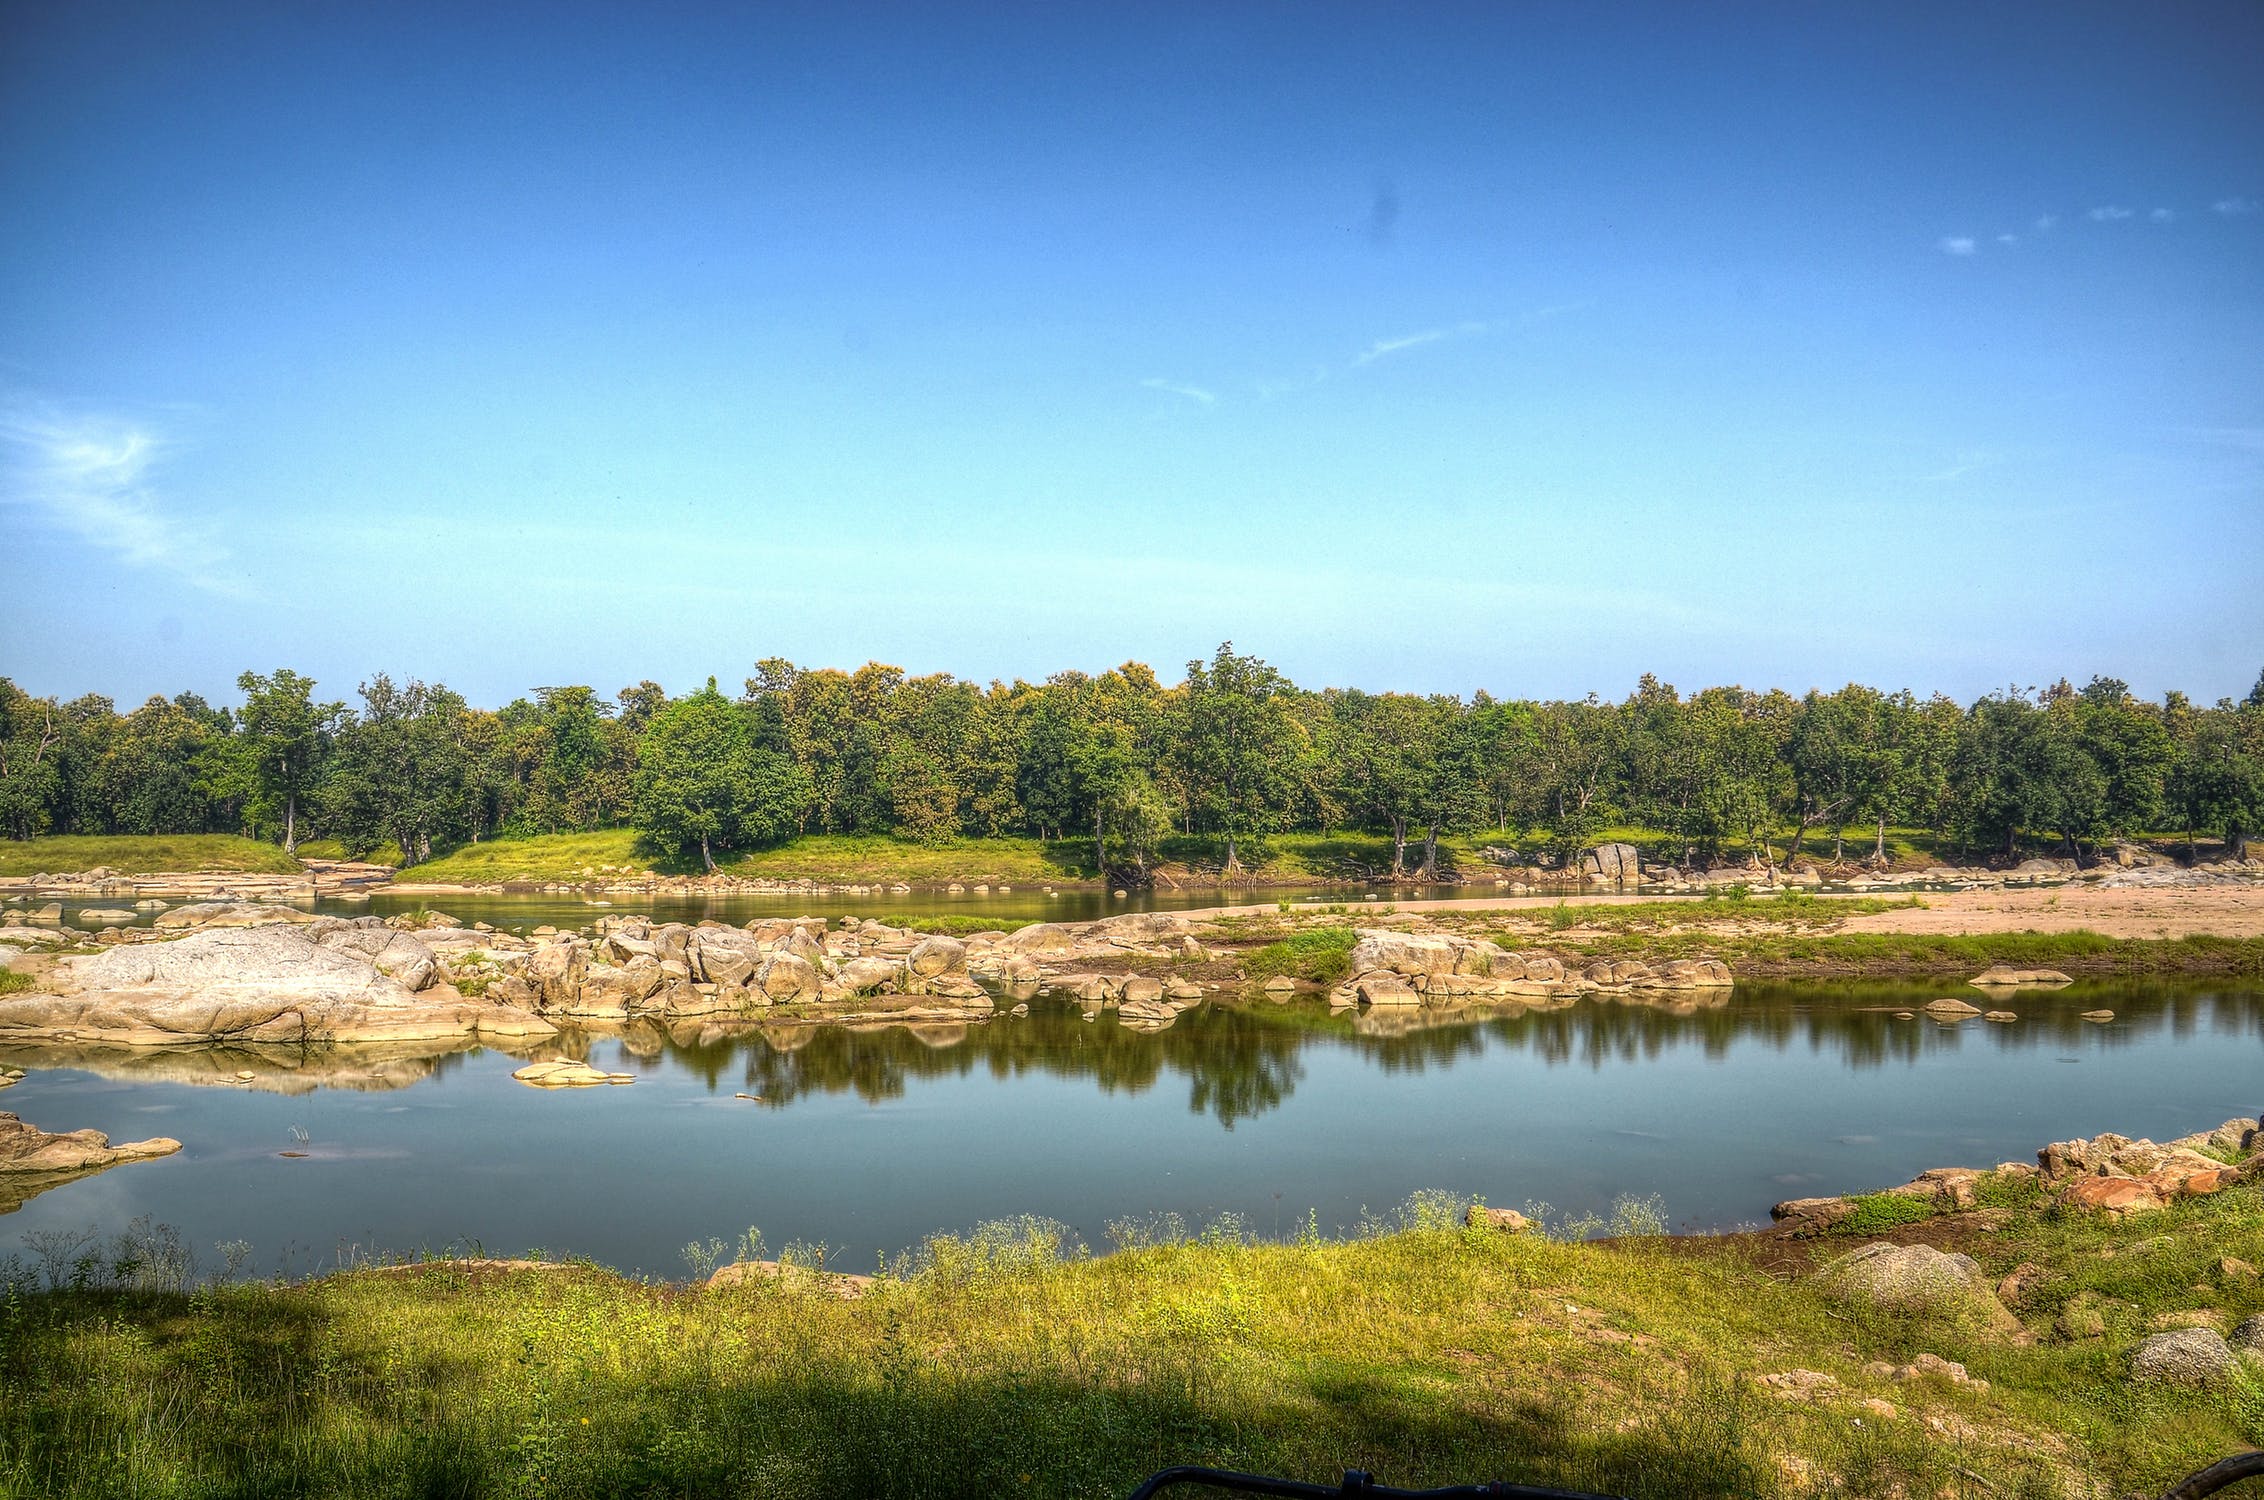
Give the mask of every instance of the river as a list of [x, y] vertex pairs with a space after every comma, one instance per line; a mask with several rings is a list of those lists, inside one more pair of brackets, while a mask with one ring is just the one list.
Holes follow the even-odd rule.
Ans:
[[[931, 1232], [1024, 1213], [1054, 1217], [1102, 1250], [1113, 1222], [1172, 1212], [1194, 1225], [1231, 1213], [1259, 1235], [1343, 1230], [1430, 1187], [1568, 1214], [1605, 1213], [1620, 1196], [1657, 1196], [1674, 1228], [1760, 1223], [1778, 1198], [1888, 1186], [1931, 1166], [2028, 1159], [2044, 1141], [2111, 1130], [2166, 1139], [2264, 1108], [2264, 990], [2252, 984], [2090, 981], [2002, 1001], [2022, 1017], [2013, 1025], [1897, 1017], [1949, 985], [1746, 984], [1706, 1005], [1586, 998], [1569, 1008], [1449, 1020], [1332, 1014], [1318, 1000], [1212, 1002], [1149, 1034], [1050, 995], [981, 1025], [917, 1029], [751, 1028], [712, 1045], [679, 1044], [656, 1028], [586, 1039], [592, 1060], [638, 1076], [627, 1086], [545, 1093], [512, 1081], [518, 1058], [487, 1049], [385, 1051], [311, 1057], [0, 1048], [0, 1061], [30, 1070], [0, 1104], [49, 1130], [98, 1127], [120, 1140], [170, 1134], [184, 1150], [53, 1189], [0, 1219], [0, 1254], [28, 1251], [27, 1238], [87, 1227], [109, 1234], [140, 1215], [175, 1226], [208, 1266], [220, 1241], [249, 1241], [252, 1270], [303, 1273], [362, 1256], [445, 1250], [584, 1255], [631, 1272], [683, 1276], [682, 1246], [759, 1226], [769, 1246], [823, 1244], [833, 1265], [860, 1271]], [[259, 1074], [254, 1086], [220, 1083], [241, 1067]]]

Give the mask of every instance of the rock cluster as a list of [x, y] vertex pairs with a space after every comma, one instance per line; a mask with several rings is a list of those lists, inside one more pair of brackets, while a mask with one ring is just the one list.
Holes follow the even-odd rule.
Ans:
[[1359, 930], [1347, 979], [1331, 993], [1332, 1004], [1383, 1007], [1445, 1006], [1473, 998], [1533, 1001], [1567, 1000], [1588, 994], [1625, 994], [1630, 992], [1727, 990], [1733, 982], [1729, 969], [1716, 959], [1668, 960], [1654, 966], [1638, 960], [1600, 959], [1572, 968], [1553, 956], [1504, 950], [1492, 942], [1445, 934], [1382, 929]]
[[2256, 1118], [2230, 1119], [2218, 1128], [2163, 1145], [2113, 1134], [2053, 1143], [2038, 1152], [2043, 1180], [2059, 1187], [2059, 1202], [2065, 1208], [2120, 1216], [2161, 1210], [2177, 1198], [2211, 1195], [2251, 1175], [2264, 1175], [2264, 1128]]
[[[2242, 1117], [2166, 1145], [2111, 1134], [2050, 1144], [2039, 1150], [2037, 1167], [2010, 1161], [1988, 1170], [1958, 1167], [1933, 1169], [1876, 1196], [1912, 1197], [1945, 1212], [1973, 1208], [1978, 1200], [1977, 1189], [1988, 1180], [2038, 1179], [2057, 1190], [2062, 1208], [2120, 1215], [2159, 1210], [2175, 1199], [2215, 1193], [2251, 1175], [2264, 1176], [2264, 1121]], [[1772, 1217], [1798, 1233], [1816, 1233], [1844, 1222], [1858, 1210], [1856, 1200], [1845, 1196], [1787, 1200], [1772, 1207]]]

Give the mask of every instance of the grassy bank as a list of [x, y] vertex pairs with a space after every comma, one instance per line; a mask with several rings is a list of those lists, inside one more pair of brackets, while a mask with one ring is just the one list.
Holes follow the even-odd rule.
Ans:
[[[931, 1243], [858, 1299], [834, 1297], [806, 1276], [711, 1292], [635, 1282], [589, 1267], [512, 1271], [447, 1265], [197, 1291], [39, 1291], [0, 1299], [0, 1493], [67, 1496], [349, 1493], [364, 1495], [1122, 1496], [1149, 1469], [1194, 1460], [1324, 1479], [1358, 1466], [1400, 1485], [1509, 1478], [1650, 1496], [2152, 1494], [2199, 1465], [2264, 1438], [2264, 1386], [2253, 1376], [2209, 1392], [2132, 1385], [2127, 1352], [2152, 1321], [2199, 1314], [2226, 1324], [2264, 1307], [2257, 1283], [2217, 1279], [2220, 1256], [2264, 1260], [2264, 1194], [2248, 1185], [2121, 1229], [2049, 1218], [2034, 1201], [1894, 1230], [1968, 1249], [1994, 1277], [2030, 1261], [2046, 1275], [2022, 1313], [2034, 1342], [1831, 1300], [1806, 1271], [1860, 1241], [1631, 1240], [1589, 1245], [1458, 1229], [1444, 1203], [1370, 1239], [1254, 1246], [1229, 1230], [1191, 1239], [1129, 1230], [1121, 1254], [1065, 1257], [1055, 1232], [1029, 1223]], [[1898, 1381], [1866, 1364], [1905, 1364], [1924, 1352], [1963, 1362], [1987, 1389], [1934, 1376]], [[2056, 1314], [2073, 1300], [2100, 1311], [2100, 1337], [2063, 1337]], [[1798, 1371], [1815, 1393], [1789, 1400], [1761, 1378]]]
[[208, 872], [294, 873], [302, 866], [275, 845], [230, 834], [130, 836], [72, 835], [35, 838], [28, 841], [0, 840], [0, 878], [46, 873], [72, 873], [105, 867], [125, 874]]

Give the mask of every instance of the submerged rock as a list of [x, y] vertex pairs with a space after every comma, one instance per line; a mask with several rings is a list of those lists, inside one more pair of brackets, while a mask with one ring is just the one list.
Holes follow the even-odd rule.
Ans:
[[634, 1074], [608, 1072], [597, 1068], [584, 1061], [564, 1060], [529, 1064], [514, 1071], [513, 1078], [523, 1084], [545, 1088], [626, 1084], [635, 1082]]

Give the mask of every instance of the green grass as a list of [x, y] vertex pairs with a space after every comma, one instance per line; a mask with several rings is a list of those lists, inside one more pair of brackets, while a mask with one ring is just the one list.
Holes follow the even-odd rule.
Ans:
[[[512, 1272], [452, 1264], [180, 1291], [86, 1289], [0, 1295], [0, 1495], [198, 1496], [332, 1493], [385, 1496], [1122, 1496], [1148, 1470], [1193, 1461], [1328, 1481], [1355, 1466], [1405, 1486], [1506, 1479], [1647, 1496], [1946, 1495], [2024, 1497], [2159, 1493], [2182, 1474], [2264, 1438], [2264, 1385], [2252, 1376], [2213, 1392], [2132, 1386], [2123, 1375], [2129, 1349], [2156, 1314], [2208, 1307], [2228, 1323], [2264, 1307], [2264, 1287], [2211, 1281], [2217, 1256], [2264, 1257], [2264, 1195], [2251, 1185], [2119, 1228], [2013, 1209], [1997, 1232], [1956, 1241], [1996, 1277], [2029, 1260], [2047, 1272], [2026, 1318], [2033, 1344], [1832, 1301], [1805, 1272], [1852, 1242], [1628, 1241], [1589, 1245], [1458, 1229], [1439, 1199], [1353, 1241], [1252, 1245], [1230, 1224], [1194, 1238], [1149, 1224], [1113, 1236], [1138, 1248], [1094, 1258], [1066, 1246], [1060, 1227], [1026, 1221], [931, 1240], [858, 1299], [829, 1296], [806, 1275], [714, 1293], [628, 1280], [590, 1266]], [[1923, 1352], [1964, 1362], [1989, 1390], [1867, 1373]], [[2105, 1338], [2068, 1340], [2053, 1332], [2055, 1312], [2076, 1297], [2102, 1310]], [[1811, 1369], [1835, 1382], [1820, 1400], [1783, 1400], [1759, 1376]], [[118, 1277], [98, 1254], [89, 1281], [151, 1282], [149, 1259]]]
[[1351, 927], [1327, 926], [1303, 931], [1244, 955], [1240, 963], [1247, 980], [1261, 984], [1268, 978], [1284, 975], [1325, 985], [1337, 984], [1349, 974], [1351, 952], [1359, 937]]
[[[477, 885], [485, 884], [573, 882], [622, 878], [598, 873], [599, 867], [683, 871], [683, 862], [668, 860], [645, 845], [636, 830], [620, 829], [488, 840], [460, 847], [397, 873], [400, 881]], [[385, 849], [373, 858], [397, 857], [397, 851]]]
[[372, 863], [389, 865], [398, 863], [399, 856], [397, 848], [389, 844], [357, 856], [346, 849], [343, 843], [336, 839], [300, 840], [295, 852], [301, 860], [358, 860]]
[[978, 916], [890, 913], [878, 918], [884, 925], [922, 933], [961, 937], [981, 932], [1009, 931], [1028, 924], [1025, 920]]
[[1622, 934], [1568, 946], [1586, 956], [1665, 958], [1711, 956], [1722, 958], [1742, 977], [1810, 977], [1955, 974], [1966, 978], [1993, 964], [2054, 968], [2073, 975], [2111, 976], [2186, 975], [2264, 976], [2264, 939], [2197, 935], [2171, 939], [2120, 939], [2081, 931], [2061, 933], [2015, 933], [1972, 935], [1892, 934]]
[[[0, 968], [0, 996], [26, 991], [32, 988], [33, 981], [29, 975], [9, 968]], [[4, 933], [0, 933], [0, 937], [4, 937]]]
[[879, 835], [808, 835], [776, 848], [740, 854], [718, 865], [727, 873], [747, 879], [809, 879], [838, 884], [992, 884], [1038, 885], [1091, 878], [1090, 840], [1045, 841], [1026, 838], [971, 838], [928, 844]]
[[302, 867], [275, 845], [230, 834], [171, 834], [167, 835], [72, 835], [41, 837], [26, 841], [0, 840], [0, 876], [74, 873], [104, 867], [126, 874], [218, 872], [295, 873]]

